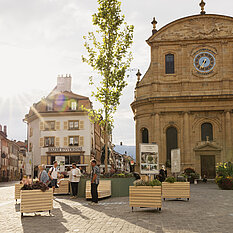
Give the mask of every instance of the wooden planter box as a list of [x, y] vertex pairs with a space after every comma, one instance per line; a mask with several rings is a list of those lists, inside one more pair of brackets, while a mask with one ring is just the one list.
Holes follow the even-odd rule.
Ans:
[[15, 184], [15, 197], [16, 203], [17, 205], [17, 200], [20, 199], [20, 193], [21, 189], [23, 186], [23, 184]]
[[61, 180], [59, 186], [60, 187], [55, 189], [55, 193], [53, 194], [69, 194], [69, 183], [70, 183], [68, 179], [67, 180], [65, 179], [66, 180]]
[[163, 182], [162, 185], [162, 194], [164, 201], [167, 198], [186, 198], [188, 201], [190, 198], [190, 183], [188, 182], [177, 182], [173, 183]]
[[21, 190], [20, 196], [21, 198], [21, 203], [20, 208], [21, 216], [23, 216], [23, 213], [29, 213], [45, 211], [49, 211], [49, 214], [53, 207], [53, 191], [54, 190], [50, 189], [44, 192], [43, 192], [40, 190]]
[[160, 211], [161, 211], [162, 205], [161, 186], [153, 186], [155, 187], [149, 186], [130, 186], [129, 189], [129, 204], [131, 208], [132, 206], [132, 210], [133, 212], [133, 207], [141, 207], [156, 208]]
[[[99, 199], [102, 198], [110, 197], [111, 195], [111, 180], [101, 180], [99, 181], [98, 190], [98, 197]], [[91, 193], [91, 183], [90, 181], [86, 181], [86, 199], [90, 199], [92, 198]]]

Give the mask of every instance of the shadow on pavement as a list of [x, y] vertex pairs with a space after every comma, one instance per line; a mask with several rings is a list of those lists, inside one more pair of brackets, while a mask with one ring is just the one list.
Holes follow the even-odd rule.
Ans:
[[73, 215], [78, 215], [84, 219], [86, 220], [90, 220], [89, 218], [82, 214], [82, 213], [78, 208], [74, 207], [71, 206], [66, 204], [67, 203], [62, 202], [57, 199], [56, 198], [56, 203], [57, 201], [60, 205], [62, 209], [62, 211], [66, 212]]
[[51, 215], [45, 212], [42, 216], [39, 212], [35, 216], [34, 214], [26, 215], [25, 214], [23, 218], [21, 218], [21, 223], [23, 228], [23, 232], [26, 233], [36, 233], [40, 232], [59, 233], [64, 233], [68, 232], [68, 230], [62, 223], [66, 222], [66, 221], [63, 217], [63, 215], [61, 209], [57, 208], [56, 208], [52, 210]]

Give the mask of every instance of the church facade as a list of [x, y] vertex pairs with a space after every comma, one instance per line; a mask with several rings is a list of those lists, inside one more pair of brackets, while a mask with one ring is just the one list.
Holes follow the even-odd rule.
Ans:
[[138, 72], [138, 80], [135, 90], [135, 98], [131, 106], [134, 113], [136, 128], [136, 160], [138, 172], [140, 170], [139, 143], [157, 143], [159, 148], [159, 161], [160, 165], [165, 164], [169, 165], [171, 161], [171, 149], [180, 148], [181, 154], [181, 170], [190, 167], [195, 169], [198, 173], [209, 178], [215, 178], [215, 172], [216, 164], [220, 162], [233, 161], [233, 39], [233, 17], [211, 14], [207, 14], [202, 10], [201, 14], [188, 17], [182, 18], [170, 23], [157, 31], [156, 28], [156, 21], [151, 22], [154, 24], [153, 35], [146, 41], [151, 49], [151, 60], [149, 68], [142, 79], [140, 77], [140, 72]]

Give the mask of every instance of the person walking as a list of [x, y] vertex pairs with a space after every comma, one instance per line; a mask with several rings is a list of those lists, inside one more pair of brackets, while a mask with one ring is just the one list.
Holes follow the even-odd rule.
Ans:
[[97, 204], [98, 202], [98, 193], [97, 189], [99, 184], [100, 172], [99, 168], [96, 163], [96, 160], [92, 160], [91, 163], [92, 170], [91, 173], [91, 190], [92, 200], [92, 204]]
[[38, 166], [40, 172], [39, 175], [39, 181], [43, 182], [44, 184], [48, 185], [49, 182], [49, 178], [48, 174], [45, 169], [45, 165], [43, 164]]
[[58, 165], [57, 161], [54, 161], [53, 163], [53, 167], [49, 169], [48, 176], [50, 177], [51, 181], [51, 185], [53, 189], [53, 194], [55, 191], [56, 186], [57, 188], [57, 183], [58, 175], [59, 171], [57, 167]]
[[77, 198], [78, 192], [78, 187], [81, 175], [81, 172], [79, 168], [78, 169], [75, 163], [72, 164], [71, 175], [71, 179], [70, 177], [72, 192], [72, 197], [70, 198]]
[[164, 182], [167, 176], [167, 171], [164, 165], [162, 165], [162, 167], [159, 172], [159, 176], [160, 180], [159, 178], [160, 182]]

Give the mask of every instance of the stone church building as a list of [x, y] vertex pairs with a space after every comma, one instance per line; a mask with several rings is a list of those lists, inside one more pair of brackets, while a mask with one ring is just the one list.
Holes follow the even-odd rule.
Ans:
[[131, 106], [134, 113], [136, 126], [136, 145], [137, 151], [136, 160], [138, 171], [140, 162], [139, 153], [139, 143], [157, 143], [159, 147], [159, 164], [169, 164], [171, 157], [171, 149], [180, 148], [181, 154], [181, 169], [192, 167], [203, 176], [205, 174], [209, 178], [215, 178], [215, 172], [216, 164], [220, 162], [233, 161], [233, 39], [233, 17], [205, 13], [204, 8], [205, 3], [202, 1], [200, 5], [202, 8], [201, 14], [187, 17], [179, 19], [168, 24], [157, 31], [155, 18], [152, 23], [153, 27], [152, 36], [146, 41], [151, 49], [151, 60], [149, 68], [142, 79], [140, 72], [137, 73], [138, 79], [135, 90], [135, 98]]

